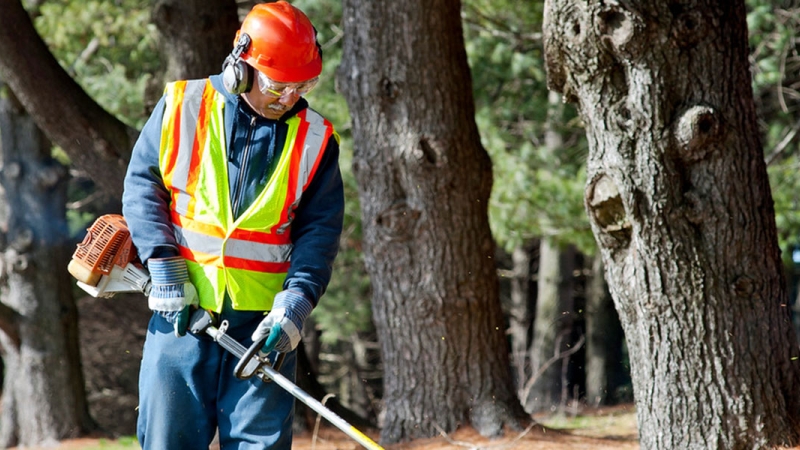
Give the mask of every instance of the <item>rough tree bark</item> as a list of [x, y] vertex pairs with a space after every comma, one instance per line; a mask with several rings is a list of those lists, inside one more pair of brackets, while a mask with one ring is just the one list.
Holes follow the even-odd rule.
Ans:
[[5, 367], [0, 425], [0, 449], [12, 446], [36, 446], [85, 433], [93, 427], [85, 397], [78, 345], [77, 311], [72, 296], [69, 277], [64, 269], [70, 256], [65, 215], [67, 170], [50, 156], [51, 145], [13, 96], [5, 92], [0, 98], [0, 201], [4, 211], [0, 225], [0, 249], [3, 253], [0, 259], [0, 308], [6, 321], [0, 339]]
[[518, 426], [522, 411], [511, 384], [508, 350], [493, 256], [495, 249], [488, 222], [487, 206], [492, 183], [491, 162], [480, 141], [474, 118], [470, 73], [465, 52], [458, 0], [414, 0], [403, 2], [378, 2], [371, 0], [345, 0], [343, 4], [345, 33], [343, 61], [336, 78], [348, 102], [353, 124], [354, 146], [353, 171], [358, 182], [364, 230], [364, 256], [373, 287], [373, 312], [382, 348], [386, 411], [381, 440], [388, 443], [438, 434], [437, 427], [449, 433], [459, 425], [472, 424], [482, 435], [498, 435], [506, 424]]
[[763, 448], [799, 442], [800, 356], [789, 316], [770, 190], [761, 147], [750, 81], [745, 3], [741, 0], [607, 2], [599, 0], [547, 0], [545, 8], [545, 48], [549, 86], [578, 104], [589, 139], [585, 204], [606, 268], [607, 280], [628, 341], [642, 449], [706, 448], [719, 449]]

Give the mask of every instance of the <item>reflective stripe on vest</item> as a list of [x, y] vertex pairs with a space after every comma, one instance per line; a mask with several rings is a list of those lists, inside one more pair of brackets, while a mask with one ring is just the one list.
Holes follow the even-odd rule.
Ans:
[[269, 310], [275, 296], [282, 288], [290, 263], [291, 251], [290, 228], [294, 210], [315, 173], [331, 135], [338, 139], [330, 123], [313, 110], [307, 109], [286, 121], [288, 129], [285, 143], [274, 171], [263, 190], [243, 214], [234, 221], [231, 210], [228, 179], [224, 117], [225, 99], [213, 87], [208, 79], [169, 83], [165, 91], [166, 108], [162, 125], [161, 150], [159, 163], [163, 179], [171, 197], [171, 218], [181, 255], [187, 259], [190, 277], [198, 291], [201, 307], [220, 312], [226, 291], [237, 310]]

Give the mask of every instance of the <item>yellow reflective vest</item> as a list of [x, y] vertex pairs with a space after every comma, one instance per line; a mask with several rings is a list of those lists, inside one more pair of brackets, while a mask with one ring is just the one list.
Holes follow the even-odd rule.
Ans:
[[274, 170], [264, 189], [242, 215], [234, 220], [230, 200], [227, 166], [227, 148], [224, 119], [225, 98], [207, 80], [174, 81], [165, 88], [166, 109], [163, 116], [159, 163], [162, 178], [171, 198], [170, 207], [171, 219], [181, 255], [186, 259], [190, 278], [199, 293], [200, 307], [220, 312], [227, 290], [235, 310], [271, 310], [274, 297], [282, 288], [289, 266], [293, 246], [290, 237], [290, 224], [301, 195], [312, 179], [321, 160], [329, 139], [332, 135], [338, 140], [331, 123], [309, 108], [287, 120], [288, 130], [284, 146]]

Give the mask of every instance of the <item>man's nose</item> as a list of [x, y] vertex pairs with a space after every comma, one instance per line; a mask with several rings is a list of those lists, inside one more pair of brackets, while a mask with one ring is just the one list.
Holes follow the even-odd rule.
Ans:
[[287, 105], [297, 102], [300, 96], [294, 88], [286, 88], [282, 93], [280, 100], [281, 103]]

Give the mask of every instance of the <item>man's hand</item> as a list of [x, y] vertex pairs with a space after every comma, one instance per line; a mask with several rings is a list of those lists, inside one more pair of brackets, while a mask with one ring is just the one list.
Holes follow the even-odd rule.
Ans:
[[186, 263], [182, 257], [177, 257], [148, 260], [148, 268], [151, 276], [152, 286], [148, 299], [148, 305], [150, 309], [159, 313], [173, 324], [176, 337], [185, 336], [188, 326], [191, 306], [199, 306], [199, 299], [195, 288], [189, 279]]
[[[273, 308], [258, 326], [252, 335], [252, 340], [256, 342], [272, 334], [262, 348], [262, 352], [267, 353], [276, 350], [282, 353], [286, 353], [295, 349], [300, 341], [303, 324], [313, 308], [313, 304], [299, 292], [286, 290], [277, 294], [273, 304]], [[281, 333], [278, 340], [273, 333]]]

